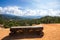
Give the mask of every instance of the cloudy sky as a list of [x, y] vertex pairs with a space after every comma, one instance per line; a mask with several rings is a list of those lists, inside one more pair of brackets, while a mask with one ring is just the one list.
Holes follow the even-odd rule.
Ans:
[[48, 16], [46, 15], [53, 16], [60, 16], [60, 0], [0, 0], [0, 14], [9, 14], [19, 16]]

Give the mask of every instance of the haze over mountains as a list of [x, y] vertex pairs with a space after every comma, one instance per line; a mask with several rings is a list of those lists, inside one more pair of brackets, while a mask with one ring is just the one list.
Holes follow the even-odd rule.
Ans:
[[4, 17], [2, 18], [13, 19], [18, 19], [16, 20], [21, 19], [19, 20], [24, 19], [37, 19], [42, 17], [38, 16], [18, 16], [7, 14], [0, 14], [0, 16]]

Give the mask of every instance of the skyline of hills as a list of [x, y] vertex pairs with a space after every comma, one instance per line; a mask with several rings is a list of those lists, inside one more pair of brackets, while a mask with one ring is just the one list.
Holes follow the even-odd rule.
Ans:
[[4, 19], [8, 19], [19, 20], [30, 19], [38, 19], [42, 17], [38, 16], [18, 16], [6, 14], [0, 14], [0, 18], [1, 17]]

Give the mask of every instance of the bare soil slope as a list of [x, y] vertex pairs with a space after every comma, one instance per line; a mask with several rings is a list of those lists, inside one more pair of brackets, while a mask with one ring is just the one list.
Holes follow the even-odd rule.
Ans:
[[[17, 39], [15, 38], [15, 40], [60, 40], [60, 24], [42, 24], [44, 28], [43, 33], [44, 31], [44, 36], [41, 38], [36, 37], [34, 38], [27, 38]], [[0, 40], [6, 40], [6, 39], [9, 40], [10, 38], [9, 35], [10, 32], [9, 29], [6, 29], [0, 28]], [[11, 38], [11, 40], [13, 40], [13, 38]], [[40, 26], [39, 24], [38, 26]], [[16, 37], [18, 36], [14, 36]], [[20, 37], [21, 37], [21, 36], [20, 35]], [[7, 39], [7, 38], [8, 38], [9, 39]]]

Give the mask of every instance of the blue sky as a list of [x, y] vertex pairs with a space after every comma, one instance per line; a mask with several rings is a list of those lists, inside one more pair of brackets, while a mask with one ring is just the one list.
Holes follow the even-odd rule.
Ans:
[[0, 14], [7, 13], [5, 14], [10, 14], [20, 16], [44, 16], [48, 15], [53, 16], [60, 16], [60, 0], [0, 0]]

